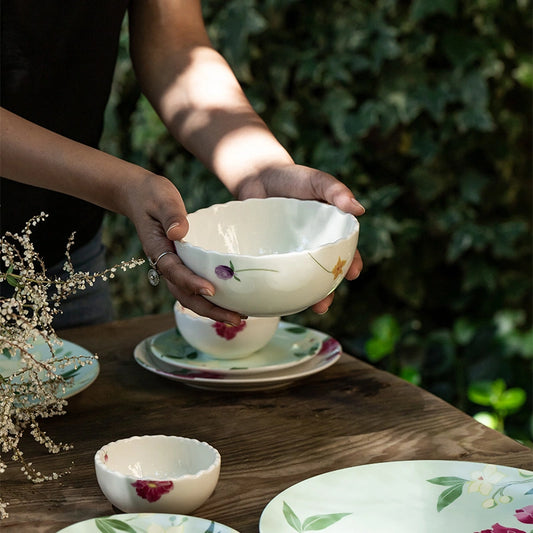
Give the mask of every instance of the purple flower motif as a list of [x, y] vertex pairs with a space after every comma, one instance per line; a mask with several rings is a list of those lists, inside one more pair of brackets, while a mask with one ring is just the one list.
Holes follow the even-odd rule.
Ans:
[[215, 269], [215, 274], [216, 274], [218, 278], [225, 280], [231, 279], [235, 274], [234, 269], [230, 267], [223, 265], [218, 265]]

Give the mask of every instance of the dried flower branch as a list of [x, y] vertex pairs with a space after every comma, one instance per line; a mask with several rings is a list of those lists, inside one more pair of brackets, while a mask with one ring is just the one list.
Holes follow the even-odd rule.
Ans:
[[[0, 238], [0, 283], [7, 283], [13, 287], [13, 294], [9, 297], [0, 297], [0, 359], [13, 363], [13, 370], [0, 373], [0, 474], [7, 470], [6, 455], [21, 465], [21, 470], [31, 482], [38, 483], [58, 478], [69, 472], [70, 467], [59, 473], [44, 474], [26, 460], [20, 448], [20, 441], [27, 432], [50, 453], [57, 453], [72, 448], [69, 444], [55, 442], [40, 427], [40, 420], [65, 413], [67, 402], [63, 397], [67, 386], [72, 381], [71, 372], [65, 371], [66, 367], [77, 368], [92, 363], [94, 359], [84, 355], [59, 355], [61, 340], [57, 338], [52, 323], [55, 316], [61, 313], [60, 305], [68, 296], [93, 284], [98, 279], [106, 280], [114, 277], [117, 270], [126, 270], [142, 264], [145, 260], [131, 259], [99, 273], [75, 272], [69, 252], [74, 242], [74, 233], [70, 238], [66, 246], [65, 279], [49, 278], [44, 264], [31, 242], [32, 228], [48, 216], [42, 213], [27, 222], [21, 234], [7, 232]], [[49, 358], [37, 357], [36, 345], [45, 345], [50, 354]], [[8, 517], [7, 502], [0, 500], [0, 519]]]

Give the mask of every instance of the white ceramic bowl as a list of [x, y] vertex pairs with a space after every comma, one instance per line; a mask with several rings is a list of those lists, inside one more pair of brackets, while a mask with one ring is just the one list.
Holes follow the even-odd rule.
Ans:
[[188, 215], [189, 231], [183, 240], [175, 242], [177, 253], [187, 267], [197, 274], [213, 283], [217, 293], [208, 299], [221, 307], [254, 317], [290, 315], [301, 311], [321, 300], [334, 290], [345, 276], [355, 254], [359, 232], [359, 224], [356, 218], [333, 206], [315, 201], [280, 198], [238, 200], [211, 206]]
[[145, 512], [186, 514], [196, 509], [207, 500], [214, 490], [220, 473], [221, 458], [219, 452], [207, 443], [185, 437], [158, 435], [144, 435], [115, 441], [105, 445], [96, 454], [94, 460], [98, 483], [106, 498], [119, 510], [130, 513]]
[[240, 326], [234, 326], [220, 322], [198, 315], [191, 310], [182, 306], [178, 301], [174, 306], [174, 314], [178, 330], [186, 341], [196, 349], [218, 359], [240, 359], [252, 354], [266, 345], [273, 338], [281, 317], [251, 317], [241, 320]]

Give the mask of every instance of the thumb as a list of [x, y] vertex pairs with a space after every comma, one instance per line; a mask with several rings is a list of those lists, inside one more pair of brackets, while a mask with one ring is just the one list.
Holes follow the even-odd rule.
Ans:
[[168, 239], [172, 241], [176, 241], [180, 240], [185, 237], [188, 231], [189, 227], [188, 221], [185, 215], [181, 215], [179, 216], [175, 216], [170, 218], [164, 226], [166, 235]]

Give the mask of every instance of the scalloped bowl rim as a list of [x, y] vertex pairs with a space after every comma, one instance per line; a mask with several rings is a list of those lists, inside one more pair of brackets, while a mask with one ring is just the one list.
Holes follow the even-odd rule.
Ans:
[[214, 452], [214, 459], [208, 467], [200, 470], [194, 474], [186, 474], [162, 476], [158, 477], [151, 476], [150, 479], [159, 480], [178, 480], [197, 479], [204, 475], [213, 471], [220, 467], [221, 463], [221, 457], [219, 451], [207, 442], [192, 438], [176, 436], [164, 435], [148, 435], [134, 436], [109, 442], [101, 447], [95, 454], [94, 459], [96, 465], [109, 473], [124, 479], [131, 479], [135, 480], [144, 479], [146, 476], [139, 477], [134, 475], [126, 474], [118, 470], [112, 469], [103, 462], [100, 456], [104, 449], [118, 443], [153, 438], [163, 438], [167, 439], [192, 442], [196, 445], [199, 444]]
[[187, 218], [198, 213], [202, 214], [204, 212], [211, 211], [215, 208], [222, 208], [236, 204], [241, 204], [244, 202], [265, 202], [274, 201], [301, 202], [317, 204], [322, 207], [327, 207], [336, 210], [338, 214], [352, 219], [353, 227], [348, 234], [333, 241], [329, 241], [320, 245], [300, 250], [286, 252], [262, 254], [243, 254], [235, 252], [221, 252], [205, 248], [187, 241], [187, 235], [180, 241], [174, 241], [176, 246], [188, 248], [210, 254], [217, 257], [227, 257], [231, 256], [255, 260], [265, 258], [274, 258], [296, 256], [327, 249], [327, 248], [349, 240], [359, 231], [360, 227], [359, 222], [355, 216], [342, 210], [336, 206], [313, 200], [300, 200], [292, 198], [272, 197], [267, 198], [252, 198], [244, 200], [234, 200], [224, 203], [214, 204], [205, 208], [201, 208], [188, 215]]

